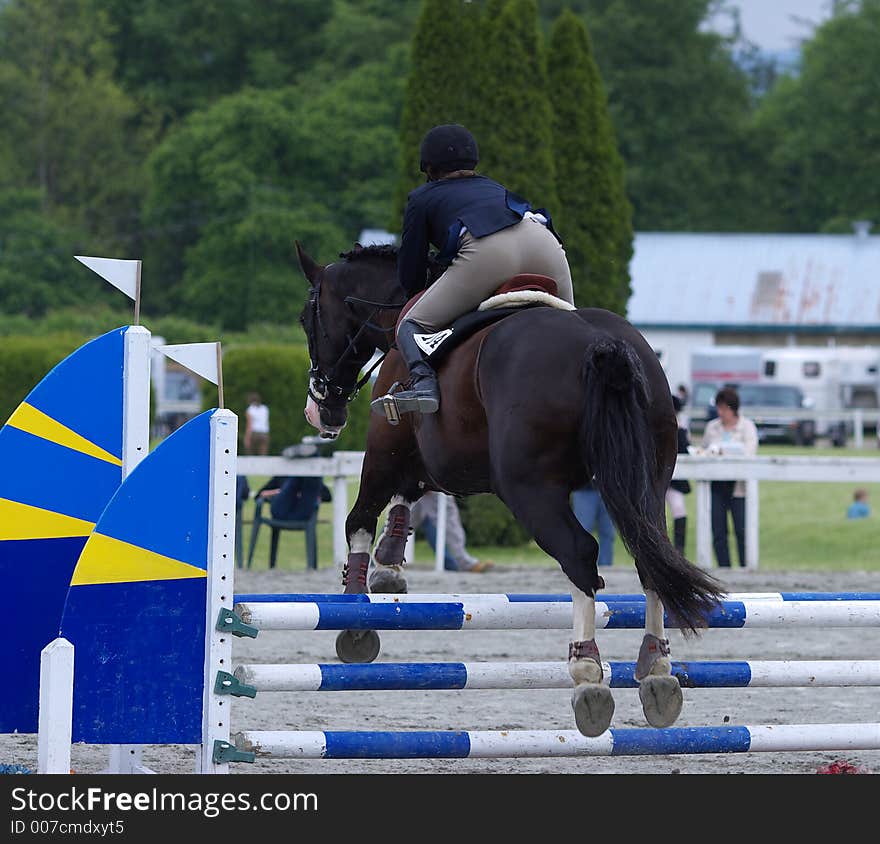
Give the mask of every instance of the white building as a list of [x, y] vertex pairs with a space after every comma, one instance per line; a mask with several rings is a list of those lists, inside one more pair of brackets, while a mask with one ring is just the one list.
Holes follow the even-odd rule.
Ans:
[[644, 334], [660, 356], [672, 387], [690, 381], [690, 350], [695, 347], [726, 345], [773, 347], [803, 345], [880, 346], [880, 236], [869, 236], [866, 226], [860, 226], [853, 235], [636, 233], [631, 271], [633, 293], [628, 305], [628, 319]]

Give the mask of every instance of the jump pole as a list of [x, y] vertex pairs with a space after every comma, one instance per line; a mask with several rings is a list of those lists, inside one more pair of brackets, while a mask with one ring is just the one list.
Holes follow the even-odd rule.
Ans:
[[[234, 676], [241, 684], [259, 692], [292, 691], [349, 691], [503, 689], [572, 689], [572, 680], [565, 661], [548, 662], [476, 662], [336, 664], [243, 664], [236, 667]], [[672, 670], [683, 688], [827, 687], [880, 686], [880, 660], [844, 661], [840, 660], [786, 661], [755, 661], [672, 662]], [[638, 688], [635, 678], [635, 662], [603, 662], [603, 682], [612, 688]]]
[[[449, 630], [570, 629], [572, 625], [572, 605], [559, 602], [534, 602], [500, 605], [476, 601], [443, 603], [238, 603], [233, 609], [241, 621], [260, 630]], [[868, 601], [726, 601], [707, 616], [708, 628], [778, 627], [783, 626], [880, 627], [880, 602]], [[642, 629], [645, 624], [645, 602], [609, 602], [597, 601], [595, 607], [596, 626], [600, 629]]]
[[246, 731], [235, 734], [233, 740], [237, 751], [253, 753], [257, 758], [315, 759], [522, 758], [600, 756], [632, 756], [806, 751], [880, 750], [880, 723], [771, 725], [655, 729], [651, 728], [610, 729], [596, 738], [585, 737], [575, 730], [358, 732], [354, 731]]

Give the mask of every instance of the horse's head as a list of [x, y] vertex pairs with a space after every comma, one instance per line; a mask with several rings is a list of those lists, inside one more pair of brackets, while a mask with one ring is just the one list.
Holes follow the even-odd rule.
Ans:
[[[348, 403], [355, 397], [361, 385], [358, 380], [358, 375], [377, 347], [388, 348], [388, 331], [393, 331], [395, 307], [399, 310], [402, 294], [396, 280], [396, 261], [387, 260], [395, 257], [395, 253], [356, 246], [354, 250], [341, 256], [344, 260], [323, 266], [314, 261], [296, 241], [296, 247], [301, 268], [309, 284], [309, 297], [300, 317], [307, 338], [311, 364], [305, 417], [323, 438], [335, 439], [347, 423]], [[378, 258], [382, 260], [357, 260], [360, 256]]]

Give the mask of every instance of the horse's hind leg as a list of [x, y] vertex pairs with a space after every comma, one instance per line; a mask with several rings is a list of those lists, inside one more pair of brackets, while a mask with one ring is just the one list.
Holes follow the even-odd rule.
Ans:
[[664, 608], [656, 592], [646, 588], [646, 614], [645, 633], [636, 664], [635, 677], [639, 682], [639, 695], [647, 721], [652, 727], [668, 727], [676, 721], [682, 709], [683, 697], [678, 679], [672, 675], [669, 645], [664, 629]]
[[614, 700], [610, 689], [604, 682], [602, 663], [595, 639], [595, 593], [605, 585], [597, 570], [598, 543], [580, 524], [571, 509], [567, 491], [561, 487], [537, 487], [529, 482], [500, 484], [497, 492], [521, 523], [531, 532], [539, 546], [549, 555], [557, 560], [570, 581], [573, 603], [573, 640], [569, 643], [568, 665], [575, 687], [572, 696], [572, 705], [578, 730], [586, 736], [595, 737], [606, 731], [610, 725], [614, 710]]

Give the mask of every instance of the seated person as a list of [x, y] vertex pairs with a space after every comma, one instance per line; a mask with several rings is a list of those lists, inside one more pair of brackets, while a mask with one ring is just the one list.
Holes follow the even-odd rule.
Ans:
[[868, 502], [868, 491], [863, 488], [855, 490], [852, 503], [849, 507], [846, 514], [848, 519], [858, 519], [868, 517], [871, 511]]
[[332, 500], [331, 492], [320, 477], [285, 476], [274, 476], [258, 492], [256, 497], [270, 501], [270, 510], [272, 518], [287, 521], [307, 521], [318, 509], [321, 502], [328, 502]]

